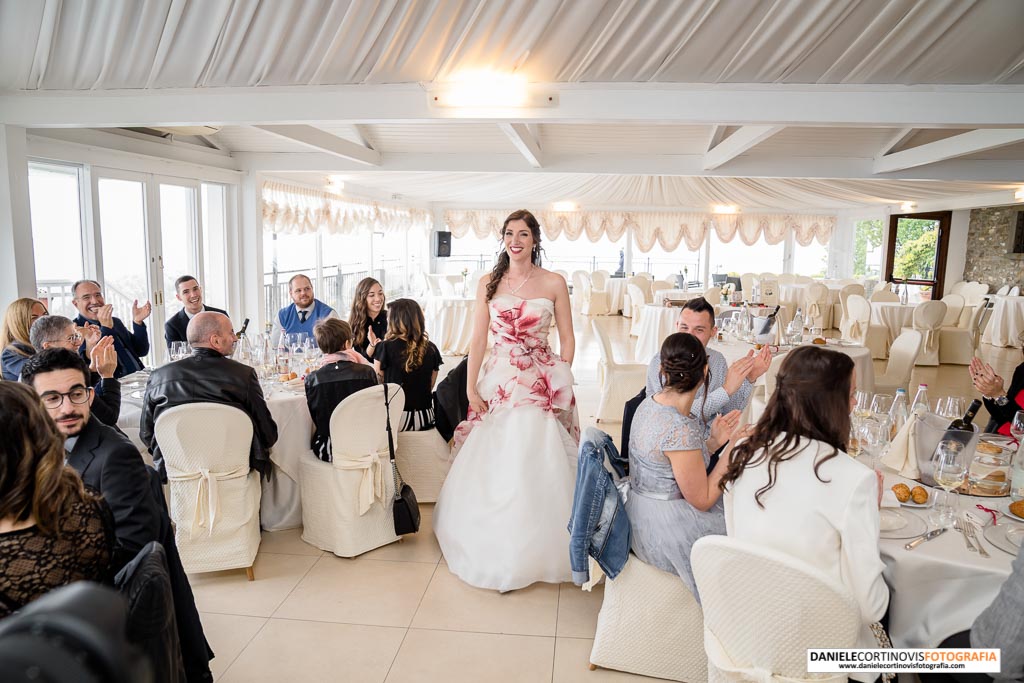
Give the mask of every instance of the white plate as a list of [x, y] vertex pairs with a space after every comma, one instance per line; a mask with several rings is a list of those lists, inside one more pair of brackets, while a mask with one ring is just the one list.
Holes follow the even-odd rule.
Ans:
[[884, 508], [880, 510], [880, 530], [884, 532], [893, 532], [902, 529], [908, 525], [908, 520], [898, 509], [892, 508]]
[[[938, 492], [938, 490], [927, 488], [929, 487], [923, 487], [929, 492], [929, 497], [926, 503], [922, 504], [914, 503], [912, 499], [910, 499], [906, 502], [900, 502], [901, 506], [913, 508], [929, 508], [934, 505]], [[915, 487], [909, 487], [912, 489]]]
[[904, 526], [887, 531], [883, 525], [879, 536], [884, 539], [907, 539], [916, 537], [928, 531], [928, 525], [921, 517], [914, 513], [893, 508], [883, 508], [880, 512], [880, 522], [887, 516], [892, 517], [897, 517], [904, 520]]
[[1009, 502], [1004, 509], [1004, 513], [1010, 518], [1016, 521], [1024, 522], [1024, 518], [1014, 514], [1015, 513], [1010, 512], [1009, 507]]
[[1011, 555], [1017, 555], [1020, 550], [1020, 541], [1021, 537], [1018, 531], [1013, 534], [1013, 538], [1009, 537], [1007, 533], [1010, 529], [1017, 528], [1021, 528], [1017, 525], [1004, 523], [996, 526], [990, 525], [985, 527], [983, 534], [986, 539], [995, 547]]

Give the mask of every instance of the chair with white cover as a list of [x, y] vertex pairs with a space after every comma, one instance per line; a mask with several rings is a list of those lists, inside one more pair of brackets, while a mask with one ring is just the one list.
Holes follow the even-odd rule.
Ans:
[[847, 674], [807, 674], [807, 653], [810, 648], [856, 648], [861, 628], [860, 609], [851, 592], [822, 571], [791, 555], [724, 536], [715, 535], [702, 537], [693, 546], [691, 557], [694, 576], [703, 603], [704, 641], [710, 683], [750, 681], [809, 681], [835, 683], [847, 680]]
[[898, 303], [900, 300], [900, 296], [894, 292], [887, 289], [876, 289], [874, 293], [871, 295], [870, 302], [877, 302]]
[[721, 287], [716, 286], [708, 289], [703, 293], [703, 298], [713, 306], [720, 304], [722, 294]]
[[669, 680], [694, 683], [707, 681], [707, 661], [703, 645], [703, 619], [701, 607], [679, 577], [645, 563], [631, 553], [620, 574], [613, 580], [606, 580], [590, 658], [591, 671], [598, 667]]
[[987, 284], [974, 281], [970, 281], [961, 291], [961, 295], [964, 296], [965, 304], [969, 306], [977, 306], [982, 305], [989, 291], [989, 285]]
[[[885, 357], [888, 329], [884, 326], [872, 326], [870, 321], [871, 317], [870, 303], [862, 296], [853, 293], [847, 299], [846, 305], [847, 317], [845, 326], [842, 331], [842, 338], [870, 348], [869, 340], [874, 338], [874, 342], [880, 346], [881, 357]], [[874, 335], [872, 335], [872, 327], [874, 327]]]
[[1020, 286], [1016, 285], [1012, 286], [1008, 292], [1008, 296], [1015, 297], [1020, 296]]
[[[626, 291], [623, 296], [623, 315], [626, 317], [633, 317], [633, 310], [639, 306], [648, 303], [650, 283], [646, 278], [639, 276], [633, 276], [626, 279]], [[643, 298], [635, 300], [635, 296], [631, 295], [630, 285], [636, 286]], [[637, 301], [641, 302], [638, 305]]]
[[661, 298], [658, 292], [675, 288], [675, 284], [662, 280], [656, 280], [651, 285], [652, 299], [652, 303], [661, 305]]
[[946, 314], [946, 304], [941, 301], [928, 301], [920, 304], [914, 309], [911, 328], [904, 327], [902, 331], [915, 330], [921, 333], [922, 339], [920, 351], [915, 365], [934, 366], [939, 365], [939, 332]]
[[953, 284], [950, 288], [949, 293], [952, 294], [962, 295], [962, 292], [964, 288], [968, 283], [962, 280]]
[[629, 283], [626, 288], [628, 297], [630, 301], [632, 322], [630, 328], [630, 336], [637, 336], [640, 322], [641, 312], [647, 301], [644, 293], [638, 285]]
[[610, 312], [609, 297], [607, 291], [595, 291], [592, 286], [589, 275], [580, 278], [579, 286], [582, 294], [582, 303], [580, 311], [583, 315], [608, 315]]
[[441, 287], [440, 278], [437, 274], [429, 274], [425, 276], [428, 287], [428, 291], [431, 296], [441, 297], [443, 294]]
[[572, 294], [572, 303], [574, 308], [578, 309], [582, 309], [584, 294], [584, 282], [589, 283], [589, 274], [587, 271], [577, 270], [571, 274]]
[[922, 344], [922, 333], [912, 329], [905, 329], [894, 341], [889, 350], [888, 362], [885, 373], [875, 378], [875, 392], [895, 395], [897, 387], [906, 389], [910, 381], [911, 374]]
[[185, 572], [194, 573], [246, 568], [249, 578], [253, 580], [252, 566], [261, 542], [259, 515], [261, 494], [259, 472], [250, 469], [249, 458], [253, 434], [252, 420], [246, 413], [235, 407], [211, 403], [192, 403], [171, 408], [161, 413], [155, 424], [155, 436], [166, 465], [170, 497], [170, 515], [175, 524], [175, 539]]
[[[966, 325], [962, 327], [958, 325], [943, 325], [939, 333], [939, 364], [946, 364], [969, 365], [974, 357], [981, 337], [983, 322], [989, 310], [982, 306], [977, 306], [972, 309]], [[946, 300], [953, 295], [948, 295], [942, 299]]]
[[860, 279], [854, 278], [841, 278], [838, 283], [841, 287], [845, 287], [850, 285], [859, 284], [863, 289], [863, 285]]
[[819, 282], [813, 282], [806, 287], [804, 301], [805, 305], [804, 316], [806, 328], [820, 327], [823, 331], [831, 327], [832, 308], [830, 304], [830, 289]]
[[615, 360], [609, 336], [605, 328], [609, 321], [605, 320], [593, 320], [591, 324], [596, 337], [601, 358], [598, 367], [598, 381], [601, 388], [601, 395], [595, 421], [620, 421], [625, 403], [639, 392], [646, 382], [647, 364], [634, 362], [620, 363]]
[[[353, 557], [398, 540], [394, 527], [393, 503], [395, 483], [389, 460], [384, 391], [383, 384], [364, 389], [345, 398], [333, 411], [330, 422], [333, 462], [324, 462], [311, 455], [302, 459], [300, 466], [300, 486], [303, 524], [302, 541], [342, 557]], [[390, 416], [394, 430], [400, 425], [405, 397], [398, 384], [389, 384]]]
[[1010, 290], [1010, 285], [1005, 284], [999, 287], [995, 293], [998, 296], [1005, 296], [1009, 294]]
[[488, 269], [477, 269], [469, 275], [466, 281], [464, 289], [464, 297], [475, 297], [480, 280], [489, 275], [491, 271]]
[[794, 284], [796, 280], [796, 276], [794, 274], [784, 273], [783, 274], [779, 274], [778, 279], [780, 285], [789, 285]]
[[451, 448], [435, 428], [422, 431], [405, 431], [395, 432], [395, 451], [396, 463], [403, 481], [410, 485], [416, 494], [419, 503], [434, 503], [450, 468]]
[[794, 282], [796, 284], [810, 284], [814, 282], [814, 279], [809, 276], [801, 275], [796, 275]]
[[637, 277], [642, 277], [651, 282], [655, 279], [652, 273], [644, 271], [637, 273], [636, 274]]
[[754, 281], [757, 276], [755, 273], [747, 272], [740, 275], [741, 288], [744, 300], [749, 301], [754, 285]]
[[846, 329], [849, 324], [849, 317], [847, 305], [848, 299], [851, 295], [857, 295], [861, 297], [865, 297], [865, 291], [863, 285], [856, 283], [851, 283], [843, 286], [839, 294], [840, 301], [838, 305], [840, 309], [839, 323], [838, 327], [844, 338], [847, 336]]
[[590, 275], [592, 287], [596, 291], [606, 291], [608, 281], [610, 278], [610, 274], [604, 270], [595, 270]]
[[942, 323], [943, 327], [954, 327], [958, 326], [965, 306], [965, 300], [962, 295], [949, 293], [940, 300], [945, 303], [947, 308], [946, 315]]

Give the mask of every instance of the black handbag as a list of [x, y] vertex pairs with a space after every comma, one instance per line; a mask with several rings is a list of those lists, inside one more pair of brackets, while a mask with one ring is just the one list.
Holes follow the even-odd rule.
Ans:
[[420, 512], [414, 491], [411, 486], [403, 481], [397, 467], [396, 461], [392, 427], [390, 419], [390, 401], [388, 395], [388, 386], [386, 381], [383, 385], [384, 389], [386, 416], [386, 428], [388, 439], [389, 455], [393, 473], [395, 492], [393, 503], [394, 526], [396, 535], [400, 536], [418, 532], [421, 519]]

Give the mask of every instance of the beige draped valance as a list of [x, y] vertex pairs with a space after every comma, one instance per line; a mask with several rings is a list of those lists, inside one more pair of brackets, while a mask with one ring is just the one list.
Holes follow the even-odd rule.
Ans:
[[332, 234], [346, 234], [365, 230], [389, 232], [398, 232], [413, 229], [429, 231], [432, 223], [430, 211], [344, 197], [317, 190], [268, 181], [263, 184], [261, 203], [264, 230], [268, 232], [294, 234], [325, 232]]
[[[828, 244], [836, 224], [836, 217], [828, 215], [768, 214], [740, 214], [726, 215], [696, 212], [646, 212], [600, 211], [559, 212], [549, 211], [536, 214], [545, 240], [553, 240], [563, 236], [574, 241], [584, 234], [593, 243], [606, 237], [613, 242], [617, 241], [631, 228], [640, 252], [649, 252], [656, 242], [666, 251], [674, 251], [682, 242], [690, 252], [699, 249], [712, 229], [721, 242], [731, 242], [737, 235], [742, 243], [752, 246], [762, 238], [769, 244], [779, 244], [791, 231], [798, 245], [808, 246], [816, 239], [821, 246]], [[445, 224], [456, 238], [471, 234], [479, 238], [498, 237], [502, 224], [511, 211], [499, 210], [448, 210], [445, 214]]]

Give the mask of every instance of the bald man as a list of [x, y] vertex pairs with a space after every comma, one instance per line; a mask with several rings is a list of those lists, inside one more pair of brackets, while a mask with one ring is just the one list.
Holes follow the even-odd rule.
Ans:
[[253, 424], [253, 437], [250, 450], [250, 467], [267, 476], [270, 470], [269, 451], [278, 438], [277, 427], [268, 409], [255, 370], [229, 358], [235, 343], [235, 335], [229, 318], [221, 313], [205, 311], [195, 315], [187, 326], [187, 338], [193, 349], [192, 356], [167, 364], [153, 372], [147, 384], [140, 425], [140, 437], [147, 446], [162, 477], [166, 480], [166, 470], [155, 435], [155, 424], [161, 413], [169, 408], [190, 403], [217, 403], [239, 408], [249, 416]]

